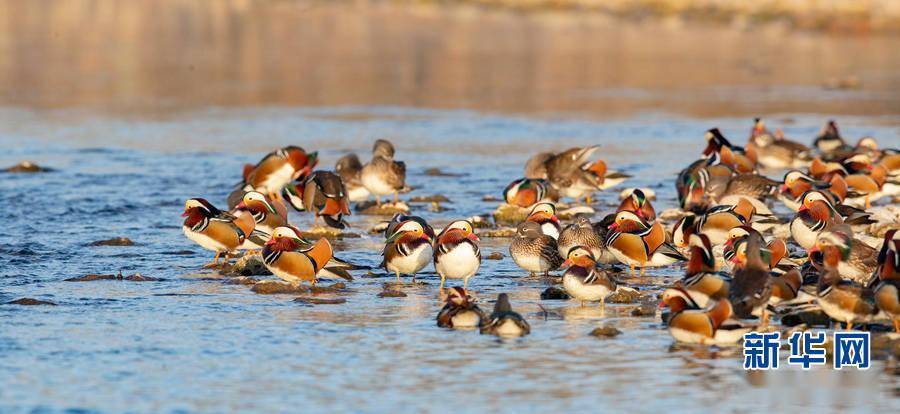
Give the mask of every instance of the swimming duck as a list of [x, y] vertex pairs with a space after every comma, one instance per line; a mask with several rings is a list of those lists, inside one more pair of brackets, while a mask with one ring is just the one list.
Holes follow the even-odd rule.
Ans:
[[335, 167], [335, 171], [340, 177], [345, 186], [349, 200], [353, 202], [363, 201], [369, 198], [370, 194], [361, 181], [361, 174], [363, 165], [357, 155], [352, 153], [344, 156], [337, 160]]
[[241, 202], [235, 207], [239, 209], [244, 208], [250, 211], [255, 221], [255, 226], [257, 230], [267, 233], [271, 233], [276, 228], [288, 224], [287, 214], [287, 209], [283, 202], [276, 199], [272, 200], [262, 193], [257, 191], [249, 191], [243, 195]]
[[338, 175], [328, 171], [316, 171], [309, 176], [304, 186], [303, 197], [303, 205], [305, 209], [314, 213], [314, 227], [318, 226], [317, 220], [320, 215], [328, 226], [339, 229], [343, 229], [347, 226], [343, 215], [350, 215], [349, 202], [345, 188], [341, 179]]
[[808, 165], [811, 159], [811, 150], [804, 145], [784, 138], [780, 130], [773, 134], [766, 129], [764, 121], [756, 117], [747, 148], [747, 153], [754, 152], [753, 157], [763, 167], [776, 169], [785, 168], [795, 168]]
[[449, 289], [445, 305], [437, 315], [437, 327], [456, 329], [459, 328], [475, 328], [488, 321], [488, 317], [485, 312], [480, 309], [474, 300], [463, 287], [456, 286]]
[[584, 247], [590, 250], [594, 259], [602, 256], [605, 249], [603, 241], [594, 229], [594, 226], [586, 216], [579, 216], [573, 223], [565, 227], [559, 236], [557, 241], [559, 253], [561, 257], [567, 257], [569, 252], [575, 247], [580, 246]]
[[609, 227], [610, 232], [605, 243], [608, 250], [621, 262], [631, 267], [631, 275], [635, 276], [635, 267], [641, 267], [641, 276], [645, 271], [646, 267], [653, 267], [666, 266], [686, 259], [675, 247], [666, 242], [666, 232], [658, 221], [651, 226], [635, 214], [628, 211], [621, 211], [616, 214], [615, 220]]
[[407, 219], [399, 222], [391, 229], [382, 252], [384, 259], [380, 266], [389, 272], [395, 273], [398, 283], [400, 283], [400, 274], [411, 275], [415, 283], [415, 275], [430, 263], [433, 252], [433, 233], [429, 234], [425, 227], [417, 220]]
[[468, 280], [477, 273], [481, 263], [480, 241], [474, 230], [472, 223], [467, 220], [457, 220], [447, 225], [437, 237], [434, 248], [433, 257], [435, 269], [441, 278], [440, 291], [443, 292], [443, 287], [446, 279], [463, 279], [463, 288], [467, 288]]
[[641, 218], [648, 222], [652, 222], [656, 220], [656, 214], [654, 208], [641, 189], [634, 188], [630, 194], [623, 199], [616, 211], [629, 211], [633, 212]]
[[668, 306], [670, 310], [667, 325], [670, 334], [677, 342], [706, 345], [732, 345], [738, 343], [744, 335], [752, 330], [753, 326], [736, 322], [730, 319], [733, 313], [732, 306], [728, 300], [720, 300], [710, 301], [709, 307], [701, 308], [691, 306], [684, 295], [668, 294], [664, 293], [661, 306]]
[[772, 285], [768, 266], [763, 260], [760, 253], [763, 242], [762, 238], [756, 234], [751, 234], [748, 239], [747, 252], [747, 257], [745, 266], [736, 270], [733, 277], [729, 292], [729, 299], [733, 307], [734, 313], [741, 318], [748, 318], [752, 315], [761, 317], [764, 325], [768, 323], [768, 314], [765, 309], [772, 293]]
[[296, 146], [288, 146], [267, 154], [261, 161], [254, 166], [245, 167], [243, 187], [245, 191], [254, 190], [267, 195], [271, 199], [276, 199], [284, 186], [304, 175], [310, 173], [317, 163], [317, 152], [307, 153], [303, 148]]
[[333, 259], [333, 250], [326, 238], [321, 238], [310, 246], [296, 228], [284, 226], [275, 229], [262, 251], [263, 260], [266, 268], [279, 278], [294, 285], [298, 285], [302, 282], [308, 282], [314, 286], [317, 282], [319, 273], [324, 270], [329, 274], [351, 279], [343, 268], [326, 266]]
[[394, 203], [398, 203], [398, 194], [405, 186], [406, 168], [405, 163], [394, 160], [395, 151], [393, 146], [388, 140], [378, 139], [373, 146], [373, 157], [371, 161], [362, 168], [361, 173], [361, 181], [364, 187], [372, 194], [376, 197], [376, 205], [381, 206], [381, 196], [394, 194]]
[[511, 243], [509, 251], [514, 261], [518, 266], [534, 275], [540, 273], [546, 276], [553, 270], [559, 268], [563, 260], [558, 251], [557, 241], [552, 237], [542, 233], [540, 225], [532, 221], [525, 221], [518, 226], [516, 235]]
[[520, 315], [512, 310], [507, 293], [500, 293], [496, 301], [494, 309], [489, 318], [487, 323], [483, 324], [480, 330], [481, 334], [491, 334], [503, 337], [517, 337], [526, 335], [530, 333], [530, 327], [527, 321]]
[[877, 307], [888, 316], [891, 318], [892, 324], [896, 332], [900, 334], [900, 239], [894, 239], [897, 230], [891, 230], [886, 234], [882, 251], [879, 255], [879, 263], [877, 273], [879, 278], [879, 282], [875, 289], [875, 298]]
[[223, 253], [226, 255], [225, 262], [228, 262], [228, 253], [235, 251], [243, 244], [247, 235], [236, 222], [237, 218], [232, 214], [219, 210], [206, 200], [202, 198], [192, 198], [186, 201], [182, 217], [186, 217], [182, 228], [185, 235], [205, 249], [211, 250], [216, 253], [214, 260], [205, 266], [209, 267], [218, 265], [219, 258]]
[[524, 208], [528, 208], [541, 201], [545, 198], [547, 191], [546, 182], [541, 179], [520, 178], [512, 182], [504, 189], [503, 193], [504, 199], [507, 204], [513, 205]]
[[820, 252], [824, 269], [820, 274], [817, 292], [817, 301], [821, 308], [831, 319], [845, 323], [845, 329], [850, 330], [853, 324], [871, 322], [879, 316], [879, 311], [876, 305], [874, 292], [860, 284], [843, 278], [838, 269], [839, 262], [848, 260], [849, 249], [836, 245], [826, 245]]
[[534, 206], [525, 221], [534, 222], [540, 225], [541, 232], [555, 239], [557, 239], [561, 230], [559, 220], [556, 215], [556, 208], [554, 204], [546, 202], [541, 202]]
[[565, 291], [573, 298], [580, 301], [583, 307], [585, 301], [599, 301], [604, 307], [606, 297], [617, 290], [617, 283], [604, 271], [597, 269], [597, 264], [590, 248], [583, 246], [575, 246], [568, 252], [567, 259], [562, 265], [566, 269], [562, 280]]

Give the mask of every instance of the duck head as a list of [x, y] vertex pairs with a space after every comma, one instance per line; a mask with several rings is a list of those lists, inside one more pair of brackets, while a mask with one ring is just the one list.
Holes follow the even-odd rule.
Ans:
[[596, 260], [588, 247], [581, 246], [577, 246], [570, 249], [567, 255], [567, 258], [560, 267], [566, 268], [572, 266], [576, 266], [587, 269], [593, 269], [596, 265]]

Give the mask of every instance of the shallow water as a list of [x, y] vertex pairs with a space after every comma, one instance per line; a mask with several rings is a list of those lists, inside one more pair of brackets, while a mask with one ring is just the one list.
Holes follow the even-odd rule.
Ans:
[[[674, 206], [673, 175], [700, 152], [703, 131], [715, 124], [740, 143], [749, 129], [748, 119], [688, 119], [654, 114], [609, 121], [501, 116], [465, 111], [442, 111], [387, 107], [349, 107], [309, 109], [270, 108], [196, 111], [156, 120], [3, 109], [0, 132], [0, 167], [29, 159], [58, 170], [47, 174], [0, 174], [0, 204], [5, 205], [0, 245], [0, 304], [23, 296], [53, 301], [56, 307], [0, 306], [0, 412], [51, 412], [70, 410], [120, 412], [323, 411], [381, 412], [606, 410], [689, 411], [708, 406], [722, 412], [769, 410], [895, 411], [900, 404], [900, 381], [895, 362], [876, 361], [869, 371], [817, 369], [807, 372], [791, 369], [749, 375], [741, 369], [738, 351], [676, 346], [656, 317], [630, 317], [631, 305], [608, 305], [604, 312], [567, 302], [539, 300], [546, 282], [526, 278], [510, 259], [486, 260], [470, 286], [488, 309], [497, 292], [510, 292], [514, 307], [532, 323], [532, 335], [514, 341], [435, 328], [437, 279], [431, 267], [420, 277], [428, 286], [406, 288], [407, 298], [376, 298], [386, 278], [370, 278], [358, 271], [343, 305], [301, 305], [289, 295], [257, 295], [244, 286], [227, 284], [216, 272], [199, 268], [213, 256], [182, 236], [179, 217], [185, 198], [202, 196], [221, 206], [245, 162], [254, 162], [267, 150], [291, 143], [319, 151], [325, 169], [347, 150], [365, 156], [375, 137], [391, 137], [408, 166], [412, 195], [444, 194], [452, 201], [445, 212], [431, 213], [424, 204], [413, 209], [439, 227], [451, 220], [489, 212], [498, 204], [481, 200], [484, 195], [498, 196], [532, 152], [590, 144], [602, 144], [601, 156], [613, 167], [636, 175], [629, 185], [651, 186], [658, 192], [657, 210]], [[900, 145], [895, 118], [839, 118], [844, 132], [849, 138], [872, 134], [885, 145]], [[382, 238], [365, 235], [336, 243], [342, 259], [376, 266]], [[824, 120], [820, 115], [772, 118], [793, 138], [809, 141]], [[64, 282], [64, 278], [121, 271], [165, 278], [158, 282], [101, 281], [80, 283]], [[679, 275], [679, 268], [653, 270], [638, 288], [649, 291]], [[89, 242], [124, 235], [138, 243], [133, 247], [85, 247]], [[587, 335], [594, 326], [615, 325], [624, 334], [604, 341]], [[507, 252], [508, 239], [482, 238], [483, 252]], [[352, 231], [363, 232], [380, 218], [352, 215]], [[612, 210], [616, 192], [602, 193], [596, 206], [601, 213]], [[453, 178], [424, 176], [430, 166], [461, 175]], [[310, 218], [293, 214], [292, 221], [308, 228]]]

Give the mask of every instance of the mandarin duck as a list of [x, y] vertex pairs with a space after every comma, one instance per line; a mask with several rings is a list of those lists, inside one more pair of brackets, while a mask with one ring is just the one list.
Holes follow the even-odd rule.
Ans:
[[670, 334], [677, 342], [706, 345], [733, 345], [739, 342], [745, 334], [754, 328], [750, 325], [739, 323], [730, 319], [733, 313], [732, 307], [729, 301], [724, 299], [711, 301], [709, 306], [702, 308], [691, 306], [686, 293], [673, 294], [671, 287], [663, 295], [661, 306], [667, 306], [670, 310], [667, 325]]
[[832, 246], [836, 247], [840, 253], [840, 259], [835, 265], [837, 273], [843, 278], [864, 286], [870, 286], [876, 277], [876, 271], [878, 264], [878, 251], [870, 246], [853, 237], [851, 229], [844, 225], [822, 232], [818, 237], [813, 247], [808, 250], [811, 262], [820, 272], [824, 272], [826, 264], [823, 262], [824, 256], [816, 253], [824, 252], [827, 247]]
[[660, 222], [654, 222], [651, 226], [634, 213], [627, 211], [622, 211], [616, 214], [615, 220], [609, 227], [610, 232], [605, 242], [607, 249], [622, 263], [630, 267], [632, 276], [635, 276], [635, 267], [641, 267], [641, 276], [645, 273], [646, 267], [654, 267], [667, 266], [686, 259], [677, 249], [666, 241], [666, 234]]
[[689, 294], [695, 304], [700, 308], [706, 307], [711, 300], [718, 300], [727, 299], [731, 282], [730, 275], [716, 271], [716, 264], [709, 238], [703, 234], [693, 234], [689, 236], [690, 255], [684, 277], [676, 283]]
[[722, 134], [718, 128], [712, 128], [705, 133], [704, 138], [707, 142], [707, 146], [702, 153], [703, 156], [710, 156], [715, 153], [721, 157], [721, 162], [739, 173], [753, 173], [756, 169], [756, 161], [747, 156], [743, 148], [731, 144]]
[[314, 212], [314, 228], [317, 224], [318, 217], [322, 217], [327, 226], [343, 230], [346, 226], [344, 215], [350, 215], [349, 202], [344, 185], [340, 177], [332, 172], [324, 171], [316, 171], [308, 177], [304, 186], [302, 201], [305, 210]]
[[768, 265], [763, 260], [761, 253], [763, 242], [762, 237], [757, 234], [751, 234], [747, 241], [746, 261], [744, 266], [735, 270], [729, 292], [729, 299], [733, 307], [734, 313], [740, 318], [747, 318], [751, 316], [761, 316], [764, 325], [768, 323], [768, 315], [766, 308], [772, 293], [772, 282], [770, 277]]
[[400, 274], [412, 275], [413, 282], [415, 282], [415, 275], [427, 266], [431, 261], [433, 250], [432, 244], [434, 237], [433, 230], [429, 231], [431, 227], [426, 228], [420, 221], [406, 218], [402, 216], [402, 220], [397, 222], [391, 229], [382, 252], [384, 259], [380, 266], [389, 272], [396, 273], [397, 283], [400, 283]]
[[652, 222], [656, 220], [656, 214], [654, 209], [649, 200], [641, 189], [635, 188], [624, 198], [615, 212], [624, 211], [629, 211], [633, 212], [641, 218], [648, 222]]
[[502, 293], [498, 295], [493, 311], [486, 322], [481, 325], [480, 334], [491, 334], [502, 337], [518, 337], [530, 334], [530, 326], [526, 320], [519, 314], [513, 311], [506, 293]]
[[273, 199], [277, 198], [282, 188], [290, 182], [310, 173], [318, 161], [316, 152], [307, 153], [303, 148], [296, 146], [288, 146], [267, 154], [264, 158], [255, 165], [246, 165], [244, 171], [244, 179], [241, 187], [244, 192], [252, 190], [261, 192]]
[[393, 145], [387, 140], [380, 139], [375, 142], [372, 152], [373, 156], [370, 162], [365, 165], [361, 171], [361, 181], [363, 185], [369, 192], [375, 196], [377, 205], [381, 206], [381, 197], [388, 195], [393, 194], [395, 204], [399, 201], [398, 196], [399, 192], [405, 188], [406, 166], [404, 162], [394, 160], [395, 151]]
[[279, 278], [293, 285], [298, 285], [302, 282], [308, 282], [312, 285], [316, 284], [320, 273], [339, 276], [349, 280], [352, 279], [343, 268], [326, 266], [333, 258], [333, 248], [326, 238], [322, 238], [311, 245], [305, 240], [297, 229], [292, 227], [283, 226], [275, 229], [262, 251], [263, 260], [266, 268]]
[[518, 225], [516, 235], [510, 245], [509, 252], [514, 261], [518, 266], [527, 271], [533, 276], [538, 273], [548, 276], [549, 271], [556, 270], [561, 264], [563, 260], [558, 251], [557, 241], [552, 237], [542, 233], [540, 225], [532, 221], [526, 221]]
[[224, 262], [228, 262], [228, 253], [235, 251], [244, 243], [247, 235], [238, 224], [239, 219], [232, 214], [219, 210], [206, 200], [202, 198], [193, 198], [186, 201], [182, 217], [186, 217], [182, 228], [183, 232], [188, 238], [208, 250], [213, 250], [216, 254], [214, 260], [205, 266], [209, 267], [218, 265], [219, 258], [223, 253], [227, 254]]
[[853, 324], [869, 323], [876, 319], [880, 316], [873, 291], [858, 283], [846, 279], [840, 274], [838, 266], [841, 261], [846, 261], [849, 256], [849, 247], [829, 244], [819, 252], [821, 256], [823, 269], [820, 273], [817, 292], [817, 301], [821, 308], [831, 319], [844, 323], [847, 330], [851, 329]]
[[363, 201], [369, 198], [370, 193], [363, 185], [361, 179], [361, 174], [363, 166], [357, 155], [352, 153], [339, 158], [335, 165], [335, 171], [340, 177], [345, 186], [349, 200], [353, 202]]
[[487, 314], [479, 308], [475, 301], [463, 287], [456, 286], [449, 289], [444, 306], [437, 315], [437, 327], [456, 329], [459, 328], [473, 328], [478, 327], [489, 320]]
[[888, 231], [885, 237], [883, 246], [878, 258], [879, 262], [877, 271], [879, 282], [875, 289], [875, 299], [877, 307], [889, 317], [896, 332], [900, 334], [900, 238], [896, 239], [894, 238], [897, 233], [896, 228]]
[[535, 205], [527, 217], [525, 221], [537, 223], [540, 227], [542, 233], [556, 239], [558, 238], [561, 230], [558, 217], [556, 215], [556, 206], [552, 203], [546, 202], [542, 202]]
[[575, 246], [568, 252], [566, 261], [562, 263], [562, 268], [567, 268], [562, 279], [563, 286], [566, 292], [573, 298], [580, 301], [583, 307], [585, 301], [599, 301], [602, 307], [605, 303], [605, 298], [617, 290], [617, 283], [606, 272], [599, 269], [590, 248], [583, 246]]
[[256, 224], [256, 229], [270, 234], [274, 229], [288, 224], [288, 214], [287, 209], [282, 201], [277, 199], [270, 199], [262, 193], [257, 191], [250, 191], [244, 194], [241, 201], [236, 208], [240, 209], [244, 208], [251, 212]]
[[477, 273], [481, 263], [481, 254], [479, 244], [480, 240], [474, 232], [473, 224], [467, 220], [457, 220], [447, 225], [437, 237], [433, 254], [433, 258], [435, 269], [441, 279], [439, 291], [442, 292], [446, 278], [463, 280], [463, 286], [466, 290], [469, 279]]
[[813, 143], [813, 146], [817, 149], [829, 160], [832, 156], [849, 147], [839, 133], [835, 120], [829, 120], [825, 126], [820, 131]]
[[559, 235], [557, 241], [559, 253], [561, 257], [567, 257], [571, 249], [580, 246], [590, 250], [594, 259], [600, 258], [603, 254], [605, 249], [602, 238], [596, 232], [593, 225], [587, 217], [583, 216], [579, 216], [573, 223], [565, 227]]
[[545, 199], [547, 195], [547, 183], [542, 179], [520, 178], [509, 184], [503, 191], [504, 201], [508, 204], [524, 208], [528, 208]]
[[785, 139], [778, 129], [774, 134], [766, 129], [763, 120], [756, 118], [747, 147], [747, 153], [754, 153], [750, 158], [755, 158], [760, 165], [767, 168], [779, 169], [784, 168], [797, 168], [808, 164], [811, 159], [811, 149], [802, 144]]

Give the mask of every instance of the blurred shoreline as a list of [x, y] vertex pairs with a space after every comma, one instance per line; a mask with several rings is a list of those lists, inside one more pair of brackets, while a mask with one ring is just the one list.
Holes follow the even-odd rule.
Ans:
[[[537, 14], [483, 5], [491, 2], [226, 0], [210, 2], [191, 0], [124, 2], [112, 0], [0, 0], [0, 40], [0, 106], [33, 110], [75, 110], [134, 116], [163, 116], [208, 108], [390, 106], [527, 114], [570, 114], [597, 119], [658, 112], [697, 117], [743, 117], [772, 114], [835, 114], [861, 116], [900, 115], [900, 56], [900, 35], [835, 35], [820, 31], [798, 31], [785, 24], [741, 25], [693, 24], [684, 19], [618, 18], [602, 13], [549, 10]], [[570, 5], [582, 2], [559, 0], [553, 4]], [[518, 4], [550, 4], [540, 0]]]

